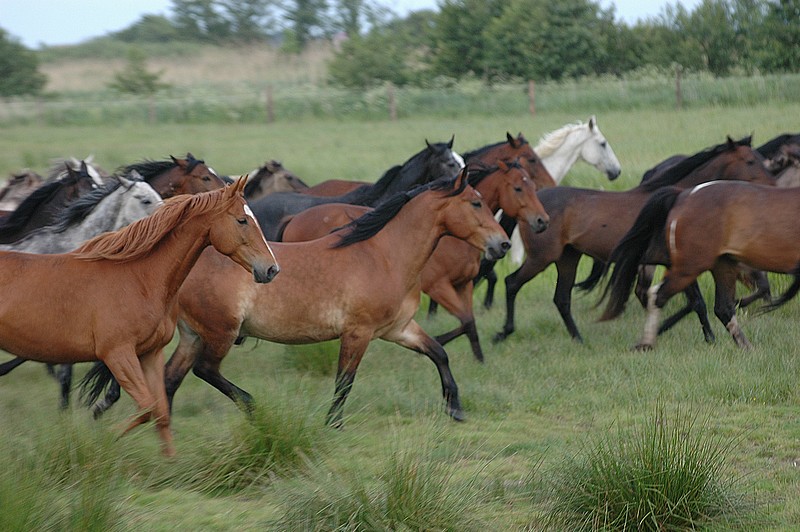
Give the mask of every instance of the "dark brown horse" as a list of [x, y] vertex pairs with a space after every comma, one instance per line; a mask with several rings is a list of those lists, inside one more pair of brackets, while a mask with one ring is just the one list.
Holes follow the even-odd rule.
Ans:
[[327, 418], [329, 424], [340, 425], [344, 404], [365, 351], [373, 338], [381, 338], [425, 355], [437, 366], [448, 413], [457, 420], [464, 419], [457, 390], [445, 350], [412, 319], [419, 305], [419, 273], [440, 237], [447, 232], [494, 256], [502, 256], [509, 241], [476, 192], [467, 185], [465, 172], [456, 178], [440, 180], [396, 195], [357, 221], [342, 234], [329, 235], [309, 242], [271, 244], [281, 262], [282, 272], [270, 285], [256, 285], [227, 259], [218, 253], [206, 252], [180, 290], [180, 343], [166, 367], [167, 397], [172, 397], [189, 370], [244, 407], [252, 404], [251, 396], [225, 379], [219, 372], [220, 364], [238, 337], [249, 336], [287, 344], [312, 343], [339, 338], [341, 344], [333, 404]]
[[[481, 253], [468, 243], [456, 238], [444, 236], [421, 271], [421, 288], [432, 300], [440, 303], [459, 320], [460, 325], [453, 330], [434, 338], [443, 345], [465, 333], [469, 339], [474, 356], [481, 362], [484, 358], [473, 313], [473, 281], [479, 269]], [[515, 162], [510, 164], [499, 161], [496, 166], [470, 171], [470, 184], [480, 193], [489, 209], [494, 213], [501, 209], [508, 215], [530, 225], [538, 231], [545, 230], [550, 219], [536, 196], [536, 190], [525, 169]], [[305, 241], [320, 237], [342, 226], [372, 209], [366, 207], [341, 204], [325, 204], [302, 212], [290, 219], [283, 231], [283, 241]]]
[[206, 165], [203, 160], [195, 158], [191, 153], [187, 153], [186, 158], [178, 158], [170, 156], [169, 160], [160, 161], [146, 160], [134, 163], [121, 168], [116, 172], [127, 175], [134, 170], [164, 198], [168, 198], [182, 194], [194, 194], [222, 188], [225, 184], [213, 169]]
[[179, 288], [203, 250], [209, 246], [232, 258], [236, 268], [249, 271], [257, 282], [268, 282], [278, 272], [274, 257], [243, 197], [241, 182], [226, 189], [196, 196], [183, 196], [170, 200], [152, 215], [116, 232], [105, 233], [91, 240], [72, 253], [52, 255], [0, 252], [0, 348], [23, 358], [51, 363], [69, 363], [99, 360], [104, 362], [124, 389], [132, 396], [139, 410], [126, 427], [125, 432], [151, 419], [155, 420], [165, 455], [174, 454], [164, 382], [163, 349], [173, 336], [177, 319], [177, 297]]
[[686, 191], [670, 187], [653, 195], [644, 207], [631, 228], [613, 252], [612, 259], [615, 264], [606, 292], [610, 299], [601, 320], [611, 319], [622, 313], [640, 263], [664, 264], [668, 267], [662, 281], [648, 290], [647, 314], [643, 336], [637, 347], [650, 350], [655, 344], [661, 309], [672, 296], [686, 289], [702, 272], [711, 271], [715, 285], [715, 314], [730, 333], [738, 346], [744, 348], [752, 347], [736, 320], [735, 289], [740, 263], [759, 270], [793, 274], [796, 280], [786, 294], [770, 305], [772, 309], [788, 301], [800, 288], [800, 248], [797, 237], [800, 226], [800, 188], [785, 189], [751, 184], [720, 181], [702, 184]]
[[[653, 192], [665, 186], [687, 188], [712, 180], [739, 180], [765, 184], [774, 184], [775, 177], [763, 166], [763, 157], [750, 147], [750, 137], [735, 142], [729, 138], [726, 142], [694, 155], [673, 166], [659, 177], [647, 181], [628, 191], [614, 192], [567, 187], [557, 187], [539, 192], [539, 198], [551, 218], [550, 229], [537, 235], [524, 226], [520, 227], [527, 254], [525, 261], [519, 269], [506, 277], [507, 318], [503, 330], [496, 335], [495, 340], [503, 340], [515, 330], [514, 311], [516, 297], [522, 286], [552, 263], [556, 264], [558, 276], [553, 300], [571, 336], [578, 341], [582, 339], [571, 313], [571, 294], [580, 257], [585, 254], [604, 262], [608, 261], [612, 250], [633, 224], [637, 214]], [[706, 314], [704, 301], [698, 292], [689, 294], [693, 299], [707, 339], [713, 336]]]

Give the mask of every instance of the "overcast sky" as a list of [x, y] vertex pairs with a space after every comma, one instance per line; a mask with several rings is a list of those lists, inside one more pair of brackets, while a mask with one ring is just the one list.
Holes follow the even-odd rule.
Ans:
[[[40, 44], [53, 45], [72, 44], [126, 28], [145, 14], [169, 15], [170, 0], [0, 0], [0, 26], [30, 48], [38, 48]], [[616, 16], [630, 23], [659, 14], [666, 4], [677, 4], [679, 0], [598, 0], [602, 7], [616, 6]], [[421, 9], [437, 9], [437, 0], [401, 0], [397, 1], [375, 0], [381, 4], [404, 16], [410, 11]], [[691, 11], [701, 0], [682, 0], [679, 2]]]

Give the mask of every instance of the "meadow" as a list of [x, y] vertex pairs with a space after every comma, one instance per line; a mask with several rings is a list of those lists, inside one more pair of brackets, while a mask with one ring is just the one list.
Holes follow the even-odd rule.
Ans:
[[[573, 313], [586, 341], [579, 345], [570, 339], [552, 302], [556, 271], [551, 267], [523, 288], [517, 301], [517, 332], [500, 345], [490, 342], [505, 318], [502, 280], [495, 309], [480, 308], [484, 287], [476, 289], [476, 312], [487, 363], [477, 364], [464, 337], [446, 346], [468, 420], [456, 424], [443, 413], [438, 377], [431, 361], [379, 340], [370, 345], [345, 408], [345, 427], [337, 431], [323, 426], [333, 389], [336, 344], [303, 349], [248, 340], [224, 361], [223, 374], [255, 397], [259, 406], [251, 424], [229, 399], [190, 374], [176, 395], [172, 423], [179, 457], [169, 460], [159, 457], [156, 434], [149, 426], [116, 441], [114, 430], [134, 409], [127, 395], [100, 421], [93, 421], [74, 393], [70, 410], [58, 413], [56, 385], [40, 364], [27, 363], [0, 381], [0, 525], [3, 529], [158, 530], [291, 530], [528, 530], [565, 529], [552, 513], [564, 499], [558, 494], [606, 449], [635, 444], [637, 434], [667, 431], [674, 444], [699, 438], [720, 452], [718, 479], [725, 487], [726, 511], [696, 525], [714, 530], [792, 530], [800, 520], [800, 406], [797, 301], [767, 315], [741, 311], [739, 321], [755, 348], [738, 351], [722, 325], [712, 317], [717, 343], [705, 344], [695, 318], [689, 318], [661, 338], [654, 352], [631, 351], [643, 324], [643, 311], [634, 302], [616, 322], [597, 323], [596, 293], [574, 298]], [[96, 163], [109, 170], [133, 161], [194, 153], [222, 174], [239, 175], [273, 158], [311, 184], [332, 178], [374, 180], [424, 147], [425, 140], [443, 141], [455, 134], [455, 149], [463, 152], [521, 132], [534, 144], [543, 133], [594, 114], [622, 164], [622, 175], [613, 182], [579, 162], [561, 184], [621, 191], [637, 184], [643, 172], [671, 154], [691, 154], [725, 140], [753, 134], [755, 147], [781, 133], [798, 131], [800, 104], [777, 103], [673, 110], [616, 109], [602, 112], [583, 104], [570, 111], [464, 114], [449, 117], [411, 116], [393, 122], [304, 118], [265, 124], [114, 124], [78, 126], [15, 125], [0, 130], [0, 176], [27, 167], [43, 173], [53, 157], [93, 155]], [[430, 320], [421, 309], [417, 319], [432, 335], [448, 330], [457, 322], [442, 311]], [[788, 278], [773, 276], [773, 291], [788, 288]], [[714, 300], [709, 278], [702, 278], [706, 299]], [[514, 268], [504, 260], [497, 269], [501, 278]], [[627, 524], [629, 528], [656, 529], [652, 523]]]

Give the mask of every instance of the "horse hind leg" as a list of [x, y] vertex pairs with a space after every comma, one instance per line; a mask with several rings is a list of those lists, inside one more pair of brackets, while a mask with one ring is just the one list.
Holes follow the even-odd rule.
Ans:
[[715, 340], [715, 336], [711, 327], [708, 317], [707, 307], [701, 291], [696, 281], [689, 285], [684, 292], [687, 299], [687, 304], [677, 312], [663, 321], [658, 330], [658, 336], [670, 329], [687, 315], [693, 312], [697, 315], [700, 322], [705, 341], [712, 344]]
[[720, 259], [711, 271], [715, 284], [715, 314], [727, 329], [738, 347], [745, 349], [753, 348], [751, 344], [744, 334], [739, 325], [735, 313], [736, 308], [735, 293], [737, 274], [736, 264], [730, 260]]
[[60, 386], [60, 401], [59, 405], [61, 410], [66, 410], [69, 406], [70, 393], [72, 384], [73, 374], [73, 364], [60, 364], [56, 372], [56, 376]]
[[750, 295], [746, 296], [738, 301], [738, 306], [741, 308], [745, 308], [754, 302], [763, 299], [768, 303], [770, 302], [772, 298], [770, 285], [768, 277], [765, 272], [758, 270], [753, 270], [743, 274], [748, 282], [744, 284], [751, 284], [756, 288]]
[[575, 283], [577, 268], [581, 255], [580, 253], [574, 250], [565, 250], [561, 258], [556, 262], [557, 270], [557, 281], [553, 301], [556, 306], [569, 333], [574, 340], [582, 343], [583, 340], [571, 313], [571, 293]]
[[462, 286], [456, 287], [447, 282], [436, 287], [436, 295], [446, 309], [459, 320], [460, 325], [451, 331], [435, 337], [436, 341], [443, 346], [461, 335], [467, 335], [474, 356], [480, 362], [484, 362], [484, 357], [479, 338], [472, 306], [473, 284], [469, 282]]

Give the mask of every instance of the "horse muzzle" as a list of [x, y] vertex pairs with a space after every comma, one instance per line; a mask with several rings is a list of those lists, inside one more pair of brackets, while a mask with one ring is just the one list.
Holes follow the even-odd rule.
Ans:
[[511, 243], [507, 238], [499, 237], [493, 237], [486, 243], [485, 254], [487, 259], [492, 260], [498, 260], [502, 258], [511, 247]]
[[616, 179], [621, 173], [621, 169], [619, 167], [615, 168], [606, 170], [606, 174], [609, 181], [612, 181]]
[[532, 229], [534, 233], [540, 233], [544, 231], [549, 225], [549, 217], [537, 216], [532, 216], [527, 218], [527, 222]]
[[267, 267], [253, 267], [253, 274], [254, 278], [257, 283], [268, 283], [272, 281], [277, 275], [280, 271], [280, 267], [276, 264], [271, 264]]

